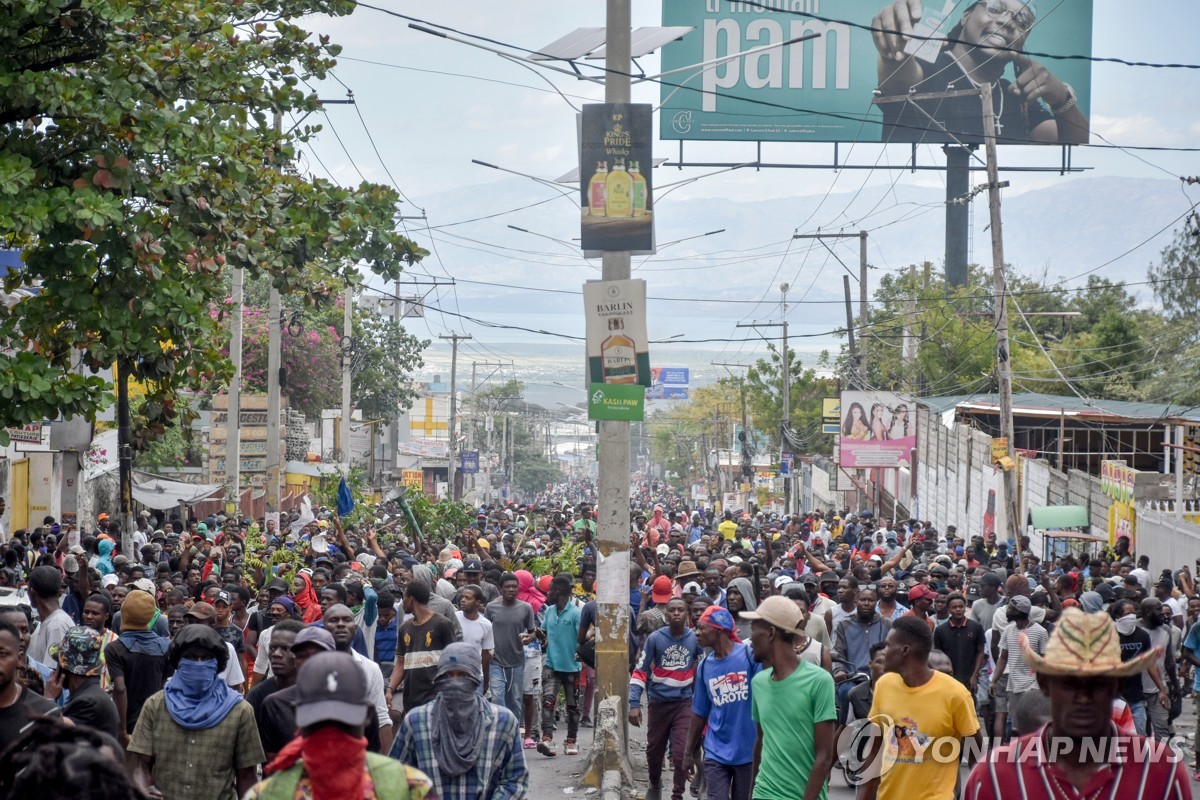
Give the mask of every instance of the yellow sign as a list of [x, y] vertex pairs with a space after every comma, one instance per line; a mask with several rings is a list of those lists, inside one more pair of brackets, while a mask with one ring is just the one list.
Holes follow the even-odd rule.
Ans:
[[402, 470], [402, 485], [415, 490], [423, 490], [424, 486], [424, 474], [422, 470]]
[[1128, 537], [1131, 552], [1136, 546], [1135, 536], [1136, 532], [1136, 509], [1134, 505], [1118, 501], [1114, 501], [1110, 506], [1108, 514], [1108, 529], [1110, 547], [1114, 545], [1119, 537], [1124, 536]]
[[1009, 457], [1008, 442], [1007, 437], [993, 437], [991, 440], [991, 458], [993, 465], [1001, 460]]
[[436, 431], [448, 431], [448, 422], [437, 420], [434, 409], [434, 401], [432, 397], [425, 398], [424, 417], [419, 419], [415, 414], [410, 417], [410, 430], [419, 431], [427, 438], [432, 437]]
[[841, 417], [840, 410], [840, 398], [824, 398], [822, 402], [822, 414], [823, 418], [835, 421], [839, 421]]

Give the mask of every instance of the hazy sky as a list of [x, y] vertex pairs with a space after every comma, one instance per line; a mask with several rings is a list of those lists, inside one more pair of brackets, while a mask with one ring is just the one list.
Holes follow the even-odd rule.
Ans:
[[[470, 255], [437, 227], [471, 217], [510, 211], [509, 191], [490, 199], [486, 186], [506, 176], [471, 163], [474, 158], [551, 180], [575, 167], [575, 112], [550, 83], [576, 104], [601, 100], [601, 86], [514, 63], [495, 55], [409, 29], [405, 21], [361, 6], [349, 19], [311, 18], [305, 24], [345, 46], [335, 75], [353, 91], [358, 107], [329, 106], [326, 130], [307, 148], [301, 166], [347, 184], [366, 179], [396, 184], [418, 207], [450, 190], [479, 187], [460, 215], [452, 202], [430, 207], [429, 222], [409, 221], [411, 235], [424, 246], [437, 245], [437, 257], [424, 266], [431, 274], [487, 279], [489, 254], [507, 262], [513, 255], [495, 245], [513, 242], [504, 217], [445, 229], [477, 240]], [[1092, 129], [1114, 143], [1126, 145], [1198, 146], [1200, 137], [1200, 72], [1096, 64], [1092, 74]], [[378, 6], [533, 50], [580, 26], [604, 26], [604, 0], [511, 1], [450, 0], [442, 3], [374, 0]], [[1152, 61], [1198, 63], [1195, 32], [1200, 29], [1200, 4], [1194, 0], [1095, 0], [1093, 55]], [[890, 171], [743, 171], [706, 178], [676, 190], [671, 199], [714, 197], [741, 200], [861, 192], [867, 200], [888, 203], [890, 187], [944, 187], [940, 173], [897, 173]], [[1200, 153], [1126, 152], [1076, 148], [1074, 164], [1094, 167], [1093, 176], [1162, 177], [1200, 174]], [[563, 239], [576, 235], [578, 220], [569, 203], [557, 199], [539, 206], [533, 227]], [[841, 159], [868, 164], [903, 164], [909, 155], [909, 145], [842, 145]], [[490, 319], [504, 309], [503, 292], [487, 301], [464, 289], [458, 301], [445, 289], [434, 295], [441, 304]], [[766, 152], [769, 159], [809, 163], [831, 160], [830, 145], [775, 145]], [[694, 145], [689, 156], [734, 163], [754, 158], [751, 144]], [[760, 244], [787, 239], [795, 227], [809, 233], [819, 225], [855, 227], [855, 219], [835, 219], [844, 202], [822, 219], [820, 213], [765, 236]], [[1058, 148], [1010, 147], [1001, 152], [1004, 163], [1058, 166]], [[426, 335], [461, 325], [485, 342], [514, 341], [515, 336], [432, 315], [419, 331]], [[676, 231], [700, 233], [724, 226], [722, 218], [670, 220], [671, 204], [666, 200], [655, 212]], [[1008, 175], [1014, 194], [1072, 179], [1054, 173]], [[527, 281], [571, 285], [597, 274], [577, 260], [575, 268]], [[661, 24], [661, 3], [634, 0], [634, 26]], [[634, 89], [634, 102], [659, 103], [659, 87], [648, 83]], [[661, 185], [709, 170], [659, 170], [655, 180]], [[525, 246], [571, 258], [566, 246], [527, 238]], [[332, 79], [319, 87], [322, 98], [344, 98], [346, 90]], [[554, 197], [553, 190], [529, 182], [527, 203]], [[1089, 0], [1039, 0], [1039, 13]], [[693, 243], [690, 252], [703, 254], [721, 249], [716, 238]], [[713, 324], [716, 335], [736, 336], [731, 320]], [[758, 299], [770, 286], [745, 286], [746, 299]], [[820, 12], [838, 17], [838, 1], [824, 0]], [[564, 296], [559, 306], [568, 313], [579, 306], [577, 297]], [[675, 143], [659, 142], [656, 153], [674, 157]], [[647, 73], [657, 72], [658, 56], [640, 62]], [[923, 162], [941, 156], [931, 147], [922, 147]], [[705, 279], [726, 282], [734, 276], [709, 274]], [[940, 220], [930, 232], [941, 238]], [[1188, 207], [1181, 193], [1180, 212]]]

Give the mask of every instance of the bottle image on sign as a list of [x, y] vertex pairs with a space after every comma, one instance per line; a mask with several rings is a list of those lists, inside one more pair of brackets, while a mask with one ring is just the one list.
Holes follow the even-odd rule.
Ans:
[[637, 355], [634, 341], [624, 334], [624, 320], [618, 316], [608, 319], [608, 328], [612, 332], [601, 345], [601, 362], [604, 383], [621, 384], [632, 384], [637, 382]]
[[633, 188], [633, 181], [625, 166], [624, 159], [618, 159], [607, 177], [606, 196], [606, 216], [620, 218], [633, 216], [632, 194]]
[[602, 217], [606, 216], [607, 196], [607, 162], [597, 162], [596, 170], [589, 182], [588, 192], [590, 216]]
[[631, 162], [630, 174], [632, 181], [632, 215], [635, 217], [644, 217], [647, 213], [646, 203], [647, 197], [647, 184], [645, 178], [641, 175], [639, 162]]

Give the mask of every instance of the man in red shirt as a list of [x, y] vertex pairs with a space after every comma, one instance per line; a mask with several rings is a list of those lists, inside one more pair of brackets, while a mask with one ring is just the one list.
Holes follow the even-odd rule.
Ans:
[[1040, 689], [1050, 700], [1051, 721], [1036, 731], [992, 750], [971, 772], [961, 796], [964, 800], [1012, 800], [1083, 800], [1087, 798], [1169, 798], [1173, 800], [1191, 800], [1192, 793], [1183, 762], [1166, 743], [1119, 732], [1111, 718], [1113, 701], [1119, 696], [1123, 679], [1147, 670], [1158, 656], [1153, 650], [1122, 663], [1118, 636], [1112, 619], [1103, 612], [1087, 614], [1077, 608], [1067, 608], [1050, 637], [1043, 657], [1025, 645], [1025, 658], [1035, 671]]

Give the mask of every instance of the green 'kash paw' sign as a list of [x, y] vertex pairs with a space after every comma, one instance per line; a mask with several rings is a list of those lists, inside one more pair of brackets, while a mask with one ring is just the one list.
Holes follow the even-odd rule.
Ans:
[[640, 421], [644, 419], [645, 387], [638, 384], [607, 384], [589, 383], [588, 406], [589, 420]]

